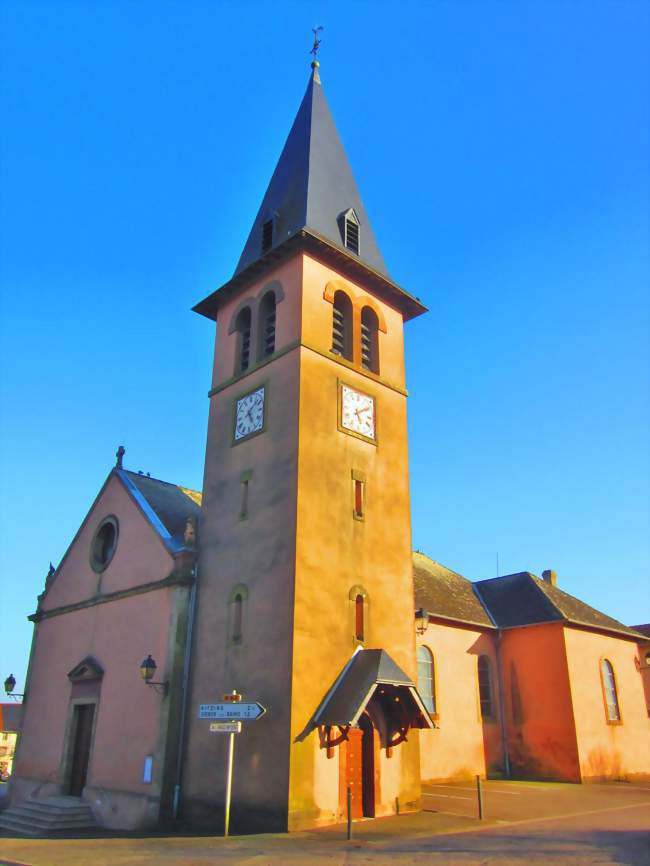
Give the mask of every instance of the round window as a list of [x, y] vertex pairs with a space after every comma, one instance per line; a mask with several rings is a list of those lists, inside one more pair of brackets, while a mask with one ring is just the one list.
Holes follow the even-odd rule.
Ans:
[[104, 519], [95, 533], [91, 546], [90, 557], [90, 564], [94, 571], [101, 572], [106, 569], [112, 558], [116, 549], [118, 533], [118, 523], [115, 517], [111, 516]]

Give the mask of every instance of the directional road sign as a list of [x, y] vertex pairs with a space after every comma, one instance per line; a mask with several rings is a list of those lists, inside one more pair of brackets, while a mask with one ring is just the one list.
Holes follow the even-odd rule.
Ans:
[[243, 702], [236, 704], [229, 703], [207, 704], [203, 704], [199, 706], [199, 719], [205, 719], [235, 721], [242, 721], [254, 720], [262, 716], [267, 710], [257, 702]]

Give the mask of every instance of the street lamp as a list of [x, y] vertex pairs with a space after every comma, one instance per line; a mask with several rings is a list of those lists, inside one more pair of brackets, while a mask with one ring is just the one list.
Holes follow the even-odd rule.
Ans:
[[416, 632], [421, 635], [422, 635], [427, 631], [429, 623], [429, 613], [425, 608], [421, 608], [416, 610], [415, 614], [416, 628]]
[[12, 673], [4, 680], [4, 688], [7, 695], [16, 701], [20, 698], [24, 698], [24, 694], [13, 693], [16, 683], [16, 681]]
[[161, 693], [166, 696], [168, 694], [169, 686], [169, 681], [154, 681], [153, 678], [157, 669], [157, 665], [150, 653], [140, 665], [140, 673], [142, 678], [146, 685], [154, 687], [158, 692], [160, 686]]

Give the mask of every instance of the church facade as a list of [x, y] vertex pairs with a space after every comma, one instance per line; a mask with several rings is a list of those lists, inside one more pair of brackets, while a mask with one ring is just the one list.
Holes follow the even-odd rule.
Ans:
[[223, 828], [227, 736], [214, 731], [199, 707], [216, 703], [233, 690], [268, 710], [236, 735], [232, 827], [235, 832], [292, 830], [345, 820], [349, 791], [354, 818], [420, 809], [421, 779], [448, 779], [491, 774], [572, 781], [650, 776], [648, 708], [644, 691], [644, 636], [562, 592], [551, 571], [541, 579], [526, 573], [473, 583], [411, 549], [403, 325], [427, 309], [392, 281], [387, 272], [324, 95], [315, 61], [308, 87], [232, 279], [194, 308], [217, 327], [203, 491], [197, 492], [124, 469], [124, 449], [62, 561], [49, 575], [36, 612], [22, 728], [12, 781], [12, 804], [62, 795], [84, 798], [103, 826], [130, 829], [175, 822], [219, 833]]

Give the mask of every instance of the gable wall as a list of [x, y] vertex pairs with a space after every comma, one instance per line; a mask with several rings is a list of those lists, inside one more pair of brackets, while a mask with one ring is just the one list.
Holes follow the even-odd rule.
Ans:
[[[512, 773], [515, 778], [542, 779], [553, 779], [561, 781], [580, 781], [580, 775], [563, 627], [561, 623], [523, 627], [504, 630], [502, 642], [502, 664], [508, 747]], [[513, 708], [513, 670], [515, 671], [519, 694], [520, 714]]]
[[[173, 569], [173, 560], [154, 530], [117, 477], [113, 475], [89, 513], [77, 536], [73, 541], [42, 604], [42, 609], [47, 610], [89, 599], [95, 596], [126, 589], [166, 577]], [[103, 574], [97, 574], [91, 567], [89, 558], [91, 545], [95, 532], [103, 519], [110, 515], [115, 515], [119, 523], [119, 534], [114, 556]]]
[[[636, 668], [637, 645], [633, 642], [615, 637], [567, 627], [564, 631], [575, 718], [581, 772], [584, 780], [610, 778], [646, 778], [650, 776], [650, 722], [646, 707], [642, 676]], [[604, 658], [611, 662], [615, 674], [621, 718], [621, 724], [612, 724], [607, 722], [599, 662]]]

